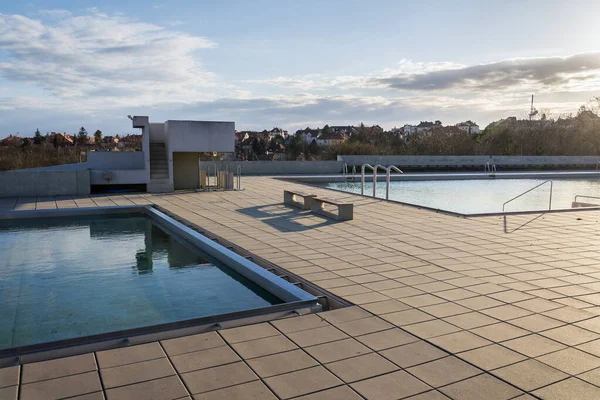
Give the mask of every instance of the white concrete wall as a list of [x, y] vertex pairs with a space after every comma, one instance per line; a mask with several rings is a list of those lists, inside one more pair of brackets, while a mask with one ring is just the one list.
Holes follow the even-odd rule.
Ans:
[[90, 184], [95, 185], [108, 185], [131, 184], [146, 184], [148, 181], [146, 177], [146, 171], [143, 169], [129, 169], [119, 170], [118, 169], [109, 171], [101, 170], [89, 170], [90, 178]]
[[[231, 172], [236, 172], [238, 166], [242, 166], [242, 175], [279, 175], [283, 174], [287, 175], [308, 174], [341, 174], [344, 162], [338, 161], [224, 161], [215, 163], [223, 171], [226, 167]], [[206, 171], [208, 167], [210, 174], [214, 174], [214, 168], [215, 162], [206, 161], [201, 163], [201, 169]]]
[[343, 161], [350, 165], [374, 164], [391, 165], [410, 167], [479, 167], [483, 168], [487, 161], [495, 165], [499, 168], [503, 166], [508, 167], [554, 166], [584, 166], [595, 167], [600, 160], [600, 156], [390, 156], [368, 155], [341, 155], [337, 157], [338, 161]]
[[235, 148], [234, 137], [235, 123], [231, 122], [193, 121], [178, 121], [170, 120], [165, 123], [165, 130], [170, 152], [234, 152]]
[[87, 153], [87, 168], [92, 169], [109, 170], [144, 169], [144, 152], [102, 152], [94, 151]]
[[86, 170], [69, 171], [17, 170], [0, 172], [0, 197], [35, 196], [78, 195], [85, 195], [90, 193], [90, 172]]

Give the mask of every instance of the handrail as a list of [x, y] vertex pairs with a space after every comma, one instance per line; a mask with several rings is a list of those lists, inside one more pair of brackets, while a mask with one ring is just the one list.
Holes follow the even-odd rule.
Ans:
[[346, 177], [347, 175], [348, 166], [347, 163], [343, 163], [343, 176]]
[[238, 165], [236, 170], [237, 174], [237, 190], [241, 190], [241, 184], [242, 166], [240, 165]]
[[581, 195], [577, 195], [575, 196], [573, 201], [576, 202], [578, 201], [576, 200], [580, 197], [594, 199], [600, 199], [600, 197], [594, 196]]
[[517, 199], [530, 192], [547, 183], [550, 183], [549, 205], [548, 211], [549, 210], [551, 210], [552, 195], [553, 187], [553, 181], [551, 180], [547, 180], [543, 182], [528, 190], [509, 200], [504, 203], [503, 202], [502, 210], [504, 213], [506, 204], [507, 204]]
[[391, 165], [386, 168], [386, 200], [389, 200], [389, 195], [391, 176], [391, 170], [393, 170], [402, 174], [403, 174], [403, 171], [393, 165]]
[[497, 171], [496, 165], [495, 164], [491, 164], [488, 160], [484, 166], [484, 173], [489, 173], [490, 176], [496, 173]]
[[378, 164], [374, 166], [373, 166], [369, 164], [363, 164], [361, 167], [361, 195], [364, 195], [365, 175], [366, 169], [369, 168], [373, 171], [373, 197], [377, 197], [376, 196], [377, 171], [380, 169], [387, 170], [385, 169], [387, 168], [382, 165]]

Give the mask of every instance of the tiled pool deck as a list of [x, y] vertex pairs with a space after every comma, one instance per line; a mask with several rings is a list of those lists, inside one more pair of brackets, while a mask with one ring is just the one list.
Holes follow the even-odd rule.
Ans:
[[[563, 400], [600, 399], [600, 251], [599, 211], [508, 217], [505, 230], [502, 217], [464, 219], [362, 197], [303, 186], [266, 177], [246, 177], [243, 192], [179, 193], [164, 195], [123, 195], [74, 198], [0, 199], [0, 209], [62, 208], [154, 203], [358, 305], [327, 312], [44, 362], [0, 369], [0, 399], [39, 399], [62, 398], [93, 399], [351, 399], [479, 399], [492, 400], [541, 398]], [[295, 188], [355, 203], [355, 220], [340, 223], [282, 205], [282, 189]]]

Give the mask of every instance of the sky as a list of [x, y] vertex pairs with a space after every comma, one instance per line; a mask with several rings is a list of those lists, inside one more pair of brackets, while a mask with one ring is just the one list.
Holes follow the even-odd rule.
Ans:
[[154, 123], [172, 119], [235, 121], [237, 130], [283, 128], [292, 131], [309, 126], [376, 124], [388, 129], [427, 120], [440, 120], [447, 125], [471, 119], [483, 126], [506, 116], [526, 117], [534, 93], [536, 109], [554, 116], [576, 113], [578, 107], [600, 94], [600, 3], [596, 0], [574, 0], [566, 2], [539, 0], [462, 0], [448, 1], [418, 0], [250, 0], [146, 0], [71, 0], [35, 2], [0, 0], [0, 138], [16, 133], [29, 137], [37, 130], [76, 133], [82, 125], [91, 133], [99, 129], [105, 134], [136, 133], [126, 115], [147, 115]]

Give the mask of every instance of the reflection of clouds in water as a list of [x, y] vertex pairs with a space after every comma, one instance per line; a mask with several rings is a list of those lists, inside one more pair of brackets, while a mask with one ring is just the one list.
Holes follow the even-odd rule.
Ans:
[[[448, 180], [426, 181], [400, 181], [392, 182], [390, 186], [390, 199], [402, 202], [461, 213], [472, 213], [501, 212], [503, 203], [545, 181], [544, 179], [488, 179], [484, 180]], [[552, 209], [571, 208], [571, 204], [575, 195], [600, 196], [600, 181], [584, 180], [553, 180]], [[548, 208], [550, 185], [547, 184], [508, 204], [506, 210], [511, 211], [540, 210]], [[327, 183], [327, 187], [360, 194], [360, 183], [355, 182]], [[377, 182], [377, 197], [385, 198], [385, 182]], [[372, 182], [365, 184], [365, 194], [372, 195]]]

